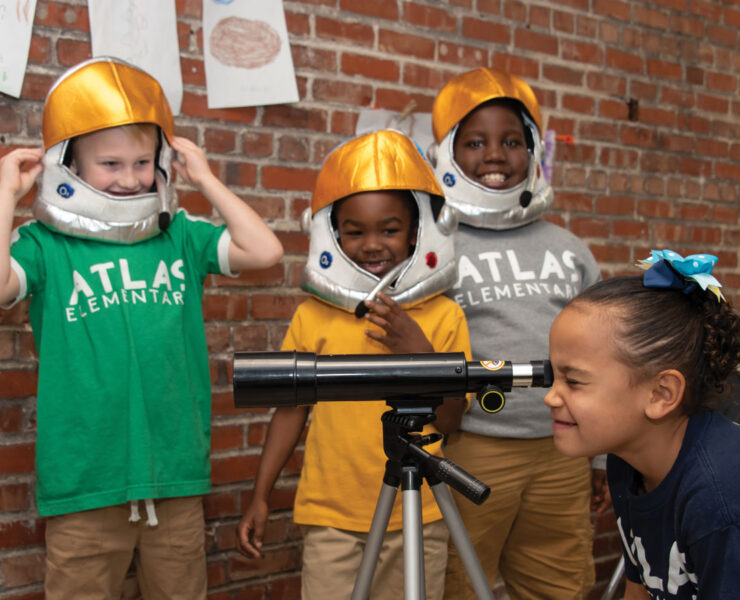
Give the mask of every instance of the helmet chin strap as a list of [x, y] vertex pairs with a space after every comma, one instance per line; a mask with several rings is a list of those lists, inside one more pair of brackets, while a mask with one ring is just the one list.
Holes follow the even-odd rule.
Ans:
[[358, 319], [363, 317], [370, 311], [365, 301], [370, 301], [374, 299], [375, 295], [386, 288], [391, 285], [403, 269], [405, 267], [411, 262], [412, 257], [409, 257], [398, 264], [389, 271], [376, 285], [360, 303], [356, 307], [354, 313]]
[[160, 231], [164, 232], [170, 225], [172, 216], [169, 210], [168, 194], [167, 185], [164, 175], [158, 170], [155, 173], [155, 179], [159, 204], [158, 224]]

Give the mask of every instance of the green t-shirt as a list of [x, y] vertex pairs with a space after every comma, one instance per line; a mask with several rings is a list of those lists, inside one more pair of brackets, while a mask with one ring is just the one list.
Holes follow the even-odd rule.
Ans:
[[118, 244], [77, 238], [56, 233], [36, 221], [15, 230], [11, 247], [12, 265], [21, 280], [20, 299], [30, 295], [30, 319], [39, 356], [36, 462], [38, 510], [42, 517], [120, 504], [130, 500], [195, 495], [210, 491], [210, 376], [201, 304], [203, 282], [209, 273], [228, 273], [229, 232], [206, 221], [193, 218], [180, 210], [166, 232], [136, 244]]

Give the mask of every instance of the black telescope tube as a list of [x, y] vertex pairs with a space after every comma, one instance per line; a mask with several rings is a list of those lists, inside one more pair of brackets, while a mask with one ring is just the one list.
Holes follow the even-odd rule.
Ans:
[[506, 361], [467, 362], [464, 353], [429, 353], [382, 355], [317, 355], [313, 353], [292, 351], [288, 352], [238, 352], [233, 355], [233, 384], [235, 407], [247, 408], [312, 405], [319, 401], [375, 400], [405, 397], [418, 398], [421, 405], [424, 399], [463, 395], [493, 385], [507, 391], [514, 387], [549, 386], [552, 382], [552, 374], [548, 361], [533, 361], [529, 363], [513, 363]]

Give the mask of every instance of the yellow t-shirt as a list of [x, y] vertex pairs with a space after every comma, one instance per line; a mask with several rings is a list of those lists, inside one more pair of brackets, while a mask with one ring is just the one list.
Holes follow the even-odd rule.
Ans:
[[[305, 447], [304, 463], [295, 501], [294, 520], [300, 524], [324, 526], [368, 533], [382, 484], [386, 458], [383, 448], [381, 415], [391, 408], [383, 401], [350, 401], [318, 402], [314, 407]], [[367, 336], [365, 330], [377, 327], [364, 319], [358, 319], [352, 314], [310, 297], [296, 309], [281, 349], [326, 354], [391, 354], [388, 348]], [[412, 319], [417, 322], [437, 352], [464, 352], [469, 361], [471, 355], [468, 329], [463, 312], [455, 302], [443, 296], [437, 296], [407, 310]], [[421, 489], [423, 523], [431, 522], [443, 518], [425, 481]], [[388, 526], [389, 530], [402, 529], [401, 493], [399, 489]], [[441, 457], [441, 443], [423, 446], [427, 452]], [[432, 425], [426, 427], [424, 433], [435, 431]]]

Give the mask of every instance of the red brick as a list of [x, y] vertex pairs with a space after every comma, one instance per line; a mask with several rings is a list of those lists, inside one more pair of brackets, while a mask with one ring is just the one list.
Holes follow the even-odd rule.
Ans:
[[483, 66], [487, 66], [488, 60], [488, 51], [478, 47], [460, 44], [445, 41], [439, 43], [438, 50], [438, 60], [442, 62], [455, 64], [472, 68]]
[[[457, 18], [448, 10], [433, 6], [428, 6], [409, 1], [403, 4], [403, 20], [407, 23], [437, 30], [453, 33], [457, 30]], [[478, 4], [478, 9], [482, 11], [486, 11], [486, 6], [490, 6], [490, 1], [485, 5], [482, 6], [480, 0]]]
[[349, 42], [356, 46], [372, 47], [375, 37], [372, 27], [359, 23], [334, 20], [317, 16], [315, 25], [316, 29], [316, 33], [319, 38]]
[[524, 29], [516, 29], [514, 35], [514, 44], [516, 48], [539, 53], [545, 53], [557, 56], [559, 51], [558, 41], [557, 37], [545, 34], [539, 33]]
[[92, 55], [91, 48], [89, 43], [64, 38], [60, 38], [57, 42], [57, 54], [60, 64], [70, 67], [90, 58]]
[[26, 72], [23, 82], [21, 93], [22, 99], [39, 100], [44, 100], [48, 91], [57, 77]]
[[670, 202], [655, 200], [640, 200], [637, 204], [637, 215], [653, 218], [672, 218], [675, 214], [674, 205]]
[[687, 228], [682, 225], [663, 223], [658, 222], [653, 224], [653, 240], [660, 242], [664, 241], [669, 242], [684, 242], [688, 241], [688, 235]]
[[314, 131], [326, 131], [326, 111], [322, 110], [302, 108], [296, 106], [286, 105], [274, 105], [265, 107], [262, 119], [263, 125], [281, 127], [286, 127], [313, 130]]
[[23, 429], [23, 408], [19, 405], [6, 405], [4, 403], [0, 405], [0, 433], [20, 433]]
[[423, 59], [433, 59], [435, 52], [435, 41], [429, 38], [411, 35], [407, 33], [398, 33], [393, 31], [381, 29], [378, 34], [378, 49], [383, 52], [392, 56], [401, 55], [412, 56]]
[[515, 0], [504, 0], [503, 9], [503, 15], [508, 19], [518, 21], [525, 24], [527, 17], [527, 6], [522, 2]]
[[405, 109], [411, 101], [415, 101], [418, 112], [431, 112], [434, 95], [411, 94], [392, 89], [379, 88], [376, 92], [376, 98], [377, 108], [401, 111]]
[[649, 9], [635, 4], [634, 9], [634, 20], [649, 27], [656, 28], [664, 30], [669, 28], [670, 22], [669, 16], [665, 12]]
[[315, 170], [295, 168], [266, 166], [261, 169], [262, 186], [267, 189], [312, 191], [314, 186], [317, 173]]
[[696, 15], [704, 20], [719, 22], [722, 18], [723, 8], [715, 3], [698, 0], [690, 0], [688, 9], [690, 13]]
[[236, 135], [234, 131], [222, 129], [213, 129], [209, 128], [205, 132], [204, 136], [205, 146], [212, 153], [227, 153], [231, 152], [235, 149]]
[[254, 295], [252, 298], [250, 317], [258, 319], [290, 319], [298, 305], [305, 299], [299, 297], [263, 295]]
[[267, 328], [263, 325], [242, 325], [233, 328], [233, 344], [236, 351], [263, 351], [267, 349]]
[[526, 79], [535, 80], [539, 77], [539, 62], [520, 56], [496, 52], [493, 57], [492, 66], [501, 70], [509, 71]]
[[246, 107], [222, 109], [209, 109], [207, 106], [207, 99], [205, 95], [198, 95], [185, 91], [183, 95], [181, 110], [183, 116], [201, 117], [229, 122], [240, 123], [252, 123], [256, 115], [256, 108], [252, 107]]
[[238, 482], [256, 474], [257, 465], [259, 464], [260, 457], [256, 455], [250, 456], [237, 456], [222, 458], [211, 458], [211, 481], [215, 484], [222, 484]]
[[34, 24], [54, 28], [59, 28], [63, 30], [75, 29], [81, 31], [89, 31], [89, 20], [86, 6], [73, 6], [65, 3], [53, 2], [39, 2], [36, 8]]
[[51, 40], [48, 38], [35, 35], [32, 35], [31, 42], [29, 48], [28, 62], [31, 63], [44, 64], [50, 62], [51, 58]]
[[626, 238], [643, 239], [647, 238], [649, 231], [649, 227], [647, 223], [643, 223], [631, 221], [615, 221], [612, 223], [613, 233], [614, 236], [620, 238]]
[[339, 4], [340, 10], [344, 10], [357, 13], [391, 20], [395, 21], [399, 19], [398, 7], [395, 0], [374, 0], [372, 3], [365, 0], [340, 0]]
[[626, 92], [626, 80], [624, 77], [595, 72], [589, 72], [586, 77], [586, 82], [588, 89], [595, 91], [602, 92], [612, 96], [624, 96]]
[[21, 398], [36, 394], [37, 374], [35, 371], [19, 370], [10, 370], [8, 371], [0, 371], [0, 398]]
[[45, 554], [41, 552], [32, 553], [5, 557], [0, 565], [0, 571], [4, 585], [4, 589], [9, 589], [41, 582], [43, 581], [45, 569]]
[[196, 86], [205, 87], [206, 83], [205, 74], [205, 70], [203, 60], [184, 57], [180, 56], [180, 61], [183, 84]]
[[267, 157], [273, 154], [273, 137], [271, 133], [244, 132], [241, 152], [247, 156], [254, 157]]
[[606, 66], [633, 73], [640, 74], [644, 72], [644, 63], [642, 57], [632, 54], [611, 48], [607, 48], [606, 55]]
[[292, 43], [291, 47], [294, 66], [297, 69], [308, 69], [325, 72], [332, 72], [336, 71], [337, 59], [336, 51], [317, 48], [301, 46]]
[[255, 164], [228, 161], [224, 161], [224, 183], [228, 186], [252, 187], [256, 184], [257, 178], [257, 168]]
[[657, 134], [654, 129], [648, 129], [644, 127], [631, 127], [624, 125], [621, 130], [619, 138], [622, 143], [631, 146], [639, 146], [643, 148], [654, 148], [658, 145]]
[[44, 521], [26, 520], [24, 521], [13, 521], [0, 523], [0, 549], [4, 550], [28, 546], [39, 545], [44, 542]]
[[702, 20], [698, 19], [694, 19], [682, 16], [673, 15], [671, 18], [670, 29], [679, 34], [683, 34], [699, 38], [704, 37], [704, 24]]
[[545, 64], [543, 67], [543, 76], [547, 79], [559, 83], [574, 86], [581, 86], [583, 79], [583, 71], [569, 68], [557, 65], [549, 65]]
[[723, 73], [713, 72], [706, 72], [706, 84], [708, 88], [715, 90], [727, 92], [734, 92], [737, 88], [737, 77]]
[[476, 39], [497, 44], [508, 45], [511, 40], [509, 31], [509, 27], [493, 23], [488, 20], [476, 19], [465, 17], [462, 21], [462, 34], [467, 38]]
[[572, 218], [570, 230], [576, 235], [580, 237], [591, 238], [591, 237], [602, 238], [607, 238], [610, 234], [610, 222], [602, 220], [590, 218]]
[[683, 80], [683, 69], [681, 64], [677, 63], [653, 59], [647, 59], [647, 74], [653, 77], [674, 79], [679, 80]]
[[386, 60], [364, 55], [360, 55], [348, 53], [343, 53], [341, 60], [341, 72], [347, 75], [359, 75], [367, 78], [390, 82], [398, 82], [400, 71], [398, 64], [391, 60]]
[[601, 65], [604, 61], [604, 54], [601, 48], [594, 44], [580, 41], [570, 40], [561, 40], [561, 58], [572, 63], [587, 63]]
[[712, 227], [691, 227], [690, 241], [694, 243], [705, 244], [717, 244], [721, 242], [722, 238], [722, 231], [720, 228]]
[[288, 32], [293, 35], [308, 35], [310, 32], [310, 16], [306, 14], [300, 14], [289, 11], [285, 11], [286, 25]]
[[372, 86], [353, 82], [320, 79], [316, 78], [313, 83], [313, 95], [316, 100], [334, 103], [348, 104], [354, 106], [370, 106], [373, 96], [373, 91]]
[[230, 450], [237, 450], [243, 448], [243, 440], [244, 436], [242, 427], [238, 426], [213, 426], [211, 432], [211, 451], [216, 452]]

